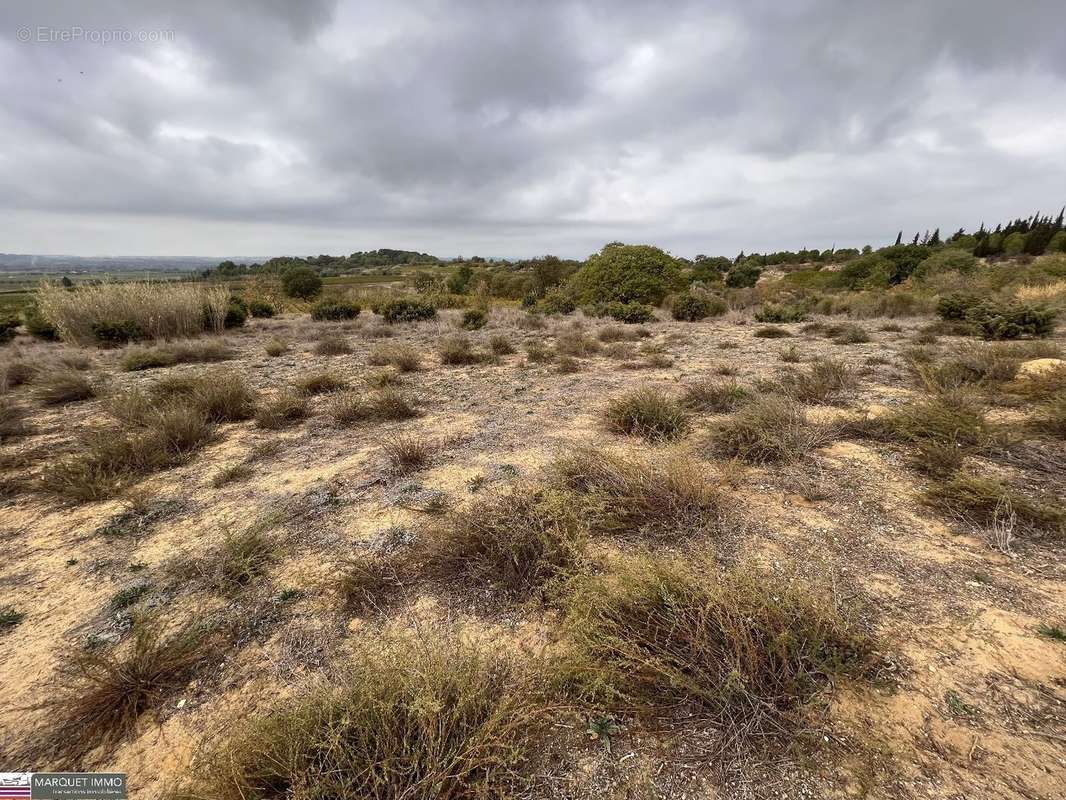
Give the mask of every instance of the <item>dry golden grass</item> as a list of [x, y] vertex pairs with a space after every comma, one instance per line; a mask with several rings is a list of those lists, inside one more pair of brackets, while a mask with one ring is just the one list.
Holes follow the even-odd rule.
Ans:
[[38, 288], [36, 299], [42, 315], [56, 327], [62, 339], [84, 345], [96, 343], [94, 325], [132, 323], [149, 339], [188, 338], [206, 331], [221, 332], [229, 297], [228, 289], [223, 286], [206, 287], [184, 283], [159, 283], [129, 282], [79, 286], [71, 292], [57, 283], [44, 283]]

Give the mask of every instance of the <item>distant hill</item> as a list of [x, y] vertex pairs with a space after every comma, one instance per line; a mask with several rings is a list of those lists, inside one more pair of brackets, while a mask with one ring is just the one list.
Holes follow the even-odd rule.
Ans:
[[[219, 257], [173, 256], [156, 257], [142, 256], [92, 256], [86, 257], [65, 255], [15, 254], [0, 253], [0, 272], [73, 273], [152, 271], [199, 271], [216, 266], [223, 259]], [[258, 259], [243, 257], [231, 257], [227, 260], [239, 263], [250, 263]]]

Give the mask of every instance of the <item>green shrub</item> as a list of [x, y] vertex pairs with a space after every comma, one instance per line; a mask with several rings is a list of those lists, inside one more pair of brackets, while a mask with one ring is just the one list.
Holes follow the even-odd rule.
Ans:
[[590, 257], [570, 281], [580, 303], [593, 304], [617, 302], [624, 304], [633, 303], [659, 305], [669, 292], [679, 289], [682, 283], [681, 262], [658, 248], [646, 245], [627, 245], [613, 243], [605, 246], [600, 253]]
[[247, 305], [249, 314], [254, 318], [271, 318], [278, 312], [273, 304], [265, 300], [259, 299], [249, 300]]
[[10, 316], [12, 317], [4, 317], [0, 318], [0, 343], [7, 343], [14, 339], [18, 328], [21, 323], [18, 317]]
[[[223, 328], [228, 329], [241, 327], [245, 324], [248, 314], [248, 309], [242, 298], [231, 296], [228, 301], [223, 319]], [[205, 323], [205, 328], [209, 328], [210, 324], [210, 316], [211, 312], [210, 308], [206, 308], [205, 313], [207, 320]]]
[[701, 320], [711, 316], [717, 316], [723, 314], [726, 309], [725, 301], [720, 298], [705, 294], [698, 294], [689, 292], [675, 297], [671, 304], [671, 314], [675, 320], [692, 322]]
[[543, 314], [556, 315], [565, 315], [575, 312], [577, 305], [573, 293], [561, 287], [555, 287], [547, 292], [536, 304], [537, 311]]
[[30, 302], [23, 312], [23, 323], [29, 333], [36, 338], [48, 341], [56, 341], [59, 337], [58, 332], [55, 326], [42, 315], [39, 305], [35, 302]]
[[436, 316], [437, 310], [433, 305], [425, 301], [413, 298], [397, 298], [385, 302], [380, 307], [379, 312], [386, 322], [390, 323], [405, 322], [412, 322], [430, 319]]
[[965, 275], [972, 274], [980, 262], [970, 252], [957, 248], [947, 247], [935, 251], [928, 257], [919, 263], [912, 274], [915, 281], [923, 281], [935, 275], [953, 271]]
[[477, 330], [485, 326], [487, 319], [487, 315], [485, 311], [481, 309], [470, 309], [464, 312], [461, 321], [461, 327], [466, 330]]
[[953, 293], [940, 297], [937, 302], [936, 312], [942, 320], [965, 321], [969, 310], [980, 303], [980, 299], [972, 294], [960, 293]]
[[604, 419], [609, 430], [616, 433], [641, 437], [654, 442], [674, 439], [684, 435], [689, 429], [689, 415], [681, 403], [657, 389], [643, 388], [628, 393], [609, 402], [604, 412]]
[[1017, 339], [1023, 336], [1044, 337], [1050, 336], [1054, 332], [1056, 311], [1026, 304], [1014, 303], [1007, 304], [990, 301], [985, 301], [967, 310], [966, 320], [974, 325], [982, 337], [987, 340]]
[[287, 296], [303, 300], [309, 300], [318, 296], [321, 292], [323, 283], [321, 277], [312, 269], [305, 267], [297, 267], [286, 270], [281, 277], [282, 289]]
[[649, 306], [634, 302], [625, 303], [619, 302], [607, 302], [590, 306], [585, 310], [590, 316], [611, 318], [626, 324], [641, 324], [655, 320], [653, 309]]
[[732, 267], [726, 275], [725, 280], [725, 285], [730, 288], [747, 288], [754, 287], [757, 283], [761, 275], [761, 270], [758, 266], [748, 263], [742, 263]]
[[338, 299], [323, 299], [315, 303], [311, 309], [311, 318], [316, 321], [335, 321], [350, 320], [358, 317], [362, 308], [357, 304]]
[[145, 332], [137, 323], [130, 321], [122, 321], [114, 322], [103, 321], [91, 323], [92, 334], [96, 341], [106, 346], [118, 346], [146, 338]]
[[802, 322], [808, 318], [807, 312], [799, 306], [784, 306], [772, 303], [766, 303], [753, 315], [756, 321], [764, 323], [789, 323]]

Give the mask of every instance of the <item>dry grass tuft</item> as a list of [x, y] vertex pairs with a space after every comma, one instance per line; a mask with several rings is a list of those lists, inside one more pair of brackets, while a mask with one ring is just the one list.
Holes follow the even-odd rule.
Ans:
[[267, 429], [279, 429], [294, 424], [307, 418], [309, 410], [306, 398], [293, 392], [283, 391], [259, 405], [255, 415], [256, 422], [259, 427]]
[[658, 442], [675, 439], [684, 435], [689, 429], [689, 414], [679, 401], [657, 389], [648, 387], [632, 391], [609, 402], [604, 412], [604, 419], [608, 429], [615, 433], [642, 437], [653, 442]]
[[497, 595], [513, 599], [522, 599], [545, 594], [576, 571], [584, 560], [585, 529], [566, 494], [530, 486], [519, 486], [506, 493], [495, 493], [478, 500], [465, 510], [453, 512], [444, 524], [427, 534], [419, 552], [424, 574], [464, 586], [484, 587]]
[[347, 340], [339, 336], [327, 336], [318, 340], [313, 348], [313, 353], [317, 355], [325, 356], [346, 355], [352, 352], [351, 346]]
[[332, 586], [339, 600], [342, 612], [348, 616], [364, 616], [370, 613], [380, 613], [386, 611], [399, 600], [404, 584], [404, 577], [395, 561], [384, 556], [373, 554], [366, 554], [344, 560], [340, 565], [341, 571]]
[[490, 358], [485, 354], [474, 350], [472, 343], [466, 336], [458, 335], [446, 337], [440, 341], [438, 348], [439, 357], [442, 365], [466, 365], [482, 363]]
[[392, 389], [387, 388], [368, 397], [361, 393], [347, 392], [338, 395], [332, 399], [327, 408], [327, 412], [336, 423], [343, 425], [359, 424], [365, 422], [398, 421], [409, 419], [417, 416], [417, 412], [403, 395]]
[[498, 650], [482, 649], [455, 634], [434, 633], [413, 641], [378, 637], [364, 641], [342, 673], [323, 678], [309, 692], [280, 706], [261, 720], [235, 727], [239, 732], [198, 770], [194, 784], [176, 793], [173, 800], [237, 800], [295, 796], [341, 800], [440, 798], [502, 800], [521, 794], [524, 767], [545, 717], [537, 684]]
[[321, 371], [305, 375], [295, 381], [293, 385], [296, 392], [304, 396], [315, 396], [340, 391], [349, 387], [346, 379], [334, 372], [328, 371]]
[[705, 379], [687, 386], [682, 394], [681, 401], [684, 406], [694, 411], [708, 413], [721, 413], [732, 412], [747, 402], [751, 399], [751, 392], [734, 380], [721, 380]]
[[842, 394], [854, 390], [858, 383], [856, 376], [843, 362], [831, 359], [819, 359], [811, 363], [808, 369], [789, 373], [781, 378], [781, 392], [801, 403], [816, 404], [828, 404], [837, 402]]
[[43, 405], [61, 405], [91, 399], [96, 396], [96, 392], [92, 384], [84, 374], [74, 370], [63, 369], [45, 373], [37, 377], [34, 383], [34, 397]]
[[377, 345], [368, 353], [367, 363], [372, 366], [392, 366], [401, 372], [415, 372], [421, 367], [421, 354], [413, 346], [394, 344]]
[[380, 448], [385, 460], [389, 473], [396, 475], [407, 475], [427, 467], [434, 450], [433, 446], [420, 439], [410, 436], [398, 436], [384, 441]]
[[624, 559], [612, 573], [579, 580], [567, 604], [566, 637], [572, 647], [560, 671], [582, 698], [598, 707], [612, 707], [659, 717], [672, 708], [684, 707], [687, 722], [695, 718], [720, 726], [730, 739], [786, 733], [805, 722], [805, 711], [839, 676], [862, 677], [870, 672], [874, 663], [870, 645], [830, 602], [788, 582], [740, 568], [722, 572], [710, 566], [640, 555]]
[[690, 536], [719, 528], [728, 506], [725, 496], [714, 484], [699, 461], [681, 454], [657, 455], [653, 457], [624, 457], [586, 445], [558, 457], [548, 469], [554, 481], [567, 490], [580, 495], [582, 512], [596, 532], [626, 537], [672, 539], [682, 536]]
[[32, 433], [32, 426], [27, 422], [25, 409], [16, 403], [5, 398], [0, 398], [0, 443]]
[[121, 368], [126, 371], [141, 371], [156, 368], [162, 368], [187, 363], [213, 363], [232, 359], [237, 354], [223, 342], [200, 342], [174, 343], [150, 347], [134, 346], [127, 349], [121, 360]]
[[994, 478], [960, 473], [946, 481], [934, 483], [923, 495], [924, 503], [945, 514], [978, 526], [993, 527], [999, 522], [1003, 508], [1009, 507], [1019, 530], [1025, 532], [1043, 532], [1059, 537], [1066, 535], [1066, 511], [1060, 506], [1032, 499]]
[[836, 432], [831, 426], [810, 423], [801, 405], [788, 398], [774, 395], [767, 395], [756, 399], [741, 409], [733, 416], [722, 421], [712, 430], [709, 442], [712, 450], [718, 455], [729, 458], [738, 458], [749, 463], [790, 462], [802, 459], [814, 450], [826, 445], [835, 438]]
[[158, 620], [143, 617], [134, 624], [132, 641], [111, 651], [83, 650], [69, 655], [64, 668], [66, 690], [51, 704], [59, 723], [51, 738], [53, 755], [69, 763], [79, 764], [90, 751], [99, 748], [107, 754], [119, 743], [133, 734], [143, 713], [156, 708], [183, 688], [212, 654], [212, 648], [203, 628], [190, 625], [167, 636]]

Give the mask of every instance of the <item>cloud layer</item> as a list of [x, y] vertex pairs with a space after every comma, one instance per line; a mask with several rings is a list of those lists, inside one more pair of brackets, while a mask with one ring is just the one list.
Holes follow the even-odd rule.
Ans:
[[[1042, 210], [1050, 212], [1066, 201], [1066, 32], [1058, 0], [1021, 0], [1008, 8], [991, 0], [707, 2], [420, 0], [405, 3], [262, 0], [99, 2], [44, 0], [0, 9], [0, 250], [9, 252], [269, 255], [344, 252], [390, 245], [449, 254], [516, 256], [549, 252], [581, 257], [612, 239], [657, 243], [683, 255], [886, 242], [901, 228], [954, 227]], [[95, 31], [129, 31], [134, 41], [85, 41]]]

